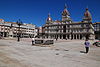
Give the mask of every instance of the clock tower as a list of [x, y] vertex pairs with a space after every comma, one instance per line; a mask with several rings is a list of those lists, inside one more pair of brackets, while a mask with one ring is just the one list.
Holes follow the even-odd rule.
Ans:
[[66, 23], [71, 23], [72, 21], [70, 17], [70, 13], [68, 12], [66, 4], [65, 3], [65, 7], [62, 13], [62, 21]]

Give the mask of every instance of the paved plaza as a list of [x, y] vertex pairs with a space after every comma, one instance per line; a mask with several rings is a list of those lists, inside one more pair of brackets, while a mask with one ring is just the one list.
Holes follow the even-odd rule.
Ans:
[[[18, 43], [16, 39], [8, 40], [10, 39], [1, 39], [0, 42], [0, 67], [100, 67], [100, 47], [97, 47], [92, 45], [90, 46], [90, 50], [88, 54], [85, 54], [84, 51], [85, 51], [84, 44], [84, 40], [62, 40], [54, 41], [56, 42], [52, 45], [46, 46], [48, 45], [42, 46], [32, 46], [31, 43], [31, 39], [21, 39], [20, 43], [19, 41]], [[92, 43], [93, 43], [93, 41], [89, 41]]]

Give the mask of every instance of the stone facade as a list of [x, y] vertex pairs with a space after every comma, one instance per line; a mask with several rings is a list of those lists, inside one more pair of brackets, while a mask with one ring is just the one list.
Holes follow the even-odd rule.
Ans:
[[62, 13], [62, 20], [60, 21], [56, 20], [58, 21], [53, 21], [51, 17], [50, 18], [50, 14], [49, 14], [47, 19], [46, 22], [46, 23], [43, 27], [44, 32], [43, 30], [44, 36], [43, 34], [44, 38], [48, 38], [57, 39], [55, 40], [60, 39], [72, 39], [70, 40], [75, 39], [85, 39], [83, 40], [88, 39], [94, 39], [95, 38], [94, 33], [94, 28], [92, 22], [92, 18], [90, 12], [89, 13], [88, 8], [86, 8], [86, 12], [84, 14], [83, 21], [79, 22], [74, 22], [72, 21], [69, 13], [65, 5], [64, 11]]
[[0, 19], [0, 36], [3, 37], [10, 37], [11, 38], [19, 36], [18, 35], [19, 32], [20, 34], [20, 37], [25, 38], [33, 37], [37, 35], [35, 28], [35, 25], [31, 24], [25, 24], [25, 23], [20, 26], [20, 32], [18, 30], [18, 26], [16, 22], [6, 22], [2, 19]]
[[95, 32], [95, 39], [100, 39], [100, 22], [97, 22], [93, 24]]

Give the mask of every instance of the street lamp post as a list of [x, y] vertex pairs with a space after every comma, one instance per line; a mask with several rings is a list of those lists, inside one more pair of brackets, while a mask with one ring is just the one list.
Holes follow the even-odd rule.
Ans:
[[18, 35], [17, 33], [18, 40], [17, 40], [19, 43], [20, 39], [20, 26], [22, 25], [22, 21], [20, 19], [16, 22], [18, 26]]

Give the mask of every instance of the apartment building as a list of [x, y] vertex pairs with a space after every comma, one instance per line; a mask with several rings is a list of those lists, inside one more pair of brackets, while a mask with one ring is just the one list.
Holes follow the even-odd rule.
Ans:
[[17, 37], [18, 35], [18, 33], [20, 33], [20, 37], [25, 38], [33, 37], [37, 35], [36, 28], [35, 30], [35, 25], [31, 24], [28, 24], [24, 23], [20, 26], [20, 30], [19, 31], [19, 27], [17, 23], [15, 22], [6, 22], [2, 19], [0, 19], [0, 36], [5, 37]]

